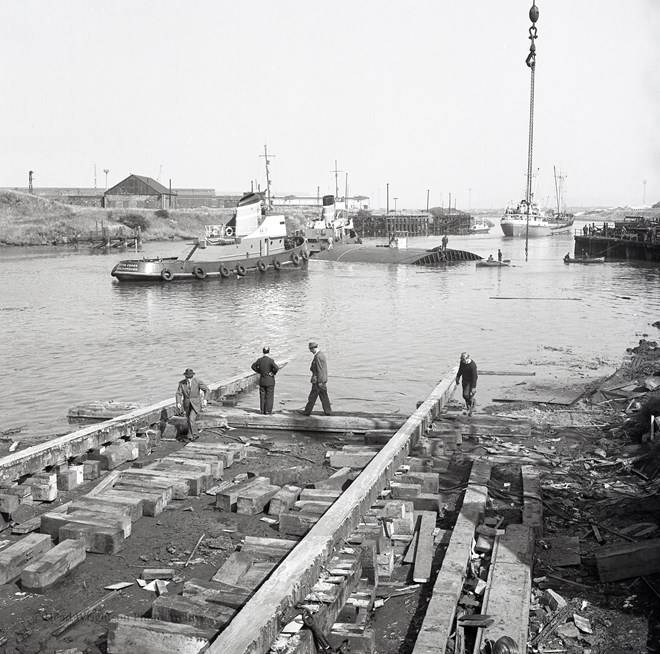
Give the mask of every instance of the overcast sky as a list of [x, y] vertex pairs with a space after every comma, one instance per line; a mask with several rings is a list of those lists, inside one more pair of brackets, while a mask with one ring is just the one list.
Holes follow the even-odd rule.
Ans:
[[[110, 187], [132, 173], [153, 177], [167, 186], [213, 188], [219, 193], [249, 190], [252, 179], [264, 186], [264, 143], [272, 156], [273, 191], [276, 195], [334, 193], [337, 160], [341, 195], [348, 179], [349, 195], [369, 195], [373, 207], [385, 207], [389, 183], [390, 208], [423, 208], [447, 204], [449, 196], [463, 209], [501, 207], [524, 196], [528, 133], [530, 73], [526, 65], [530, 0], [336, 0], [328, 3], [315, 0], [22, 0], [3, 3], [0, 13], [0, 55], [3, 65], [0, 111], [0, 186], [27, 186], [29, 169], [34, 171], [34, 186], [95, 186], [105, 188], [105, 168]], [[554, 202], [553, 166], [564, 176], [565, 200], [569, 206], [650, 204], [660, 201], [660, 3], [656, 0], [537, 0], [540, 16], [538, 23], [534, 160], [536, 197], [542, 204]]]

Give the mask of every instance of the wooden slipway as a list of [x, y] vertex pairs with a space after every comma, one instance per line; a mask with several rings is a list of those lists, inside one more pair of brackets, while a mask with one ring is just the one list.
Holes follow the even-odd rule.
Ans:
[[264, 583], [229, 625], [210, 646], [208, 652], [213, 654], [266, 652], [279, 631], [279, 618], [293, 601], [303, 599], [317, 580], [319, 571], [341, 540], [348, 537], [407, 456], [411, 440], [419, 439], [446, 403], [455, 389], [454, 377], [456, 370], [453, 375], [441, 381], [431, 394], [372, 460], [360, 475], [320, 519], [286, 559]]

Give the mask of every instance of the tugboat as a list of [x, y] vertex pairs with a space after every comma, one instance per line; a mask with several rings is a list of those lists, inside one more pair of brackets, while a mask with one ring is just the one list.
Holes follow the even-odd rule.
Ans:
[[285, 265], [299, 266], [310, 258], [306, 240], [301, 236], [287, 238], [285, 215], [270, 214], [262, 192], [249, 192], [239, 200], [234, 216], [224, 225], [207, 225], [203, 237], [177, 257], [127, 260], [122, 260], [113, 268], [111, 275], [120, 281], [161, 281], [168, 282], [181, 279], [204, 279], [208, 277], [227, 278], [231, 276], [243, 276], [253, 270], [264, 274], [269, 270], [279, 271]]

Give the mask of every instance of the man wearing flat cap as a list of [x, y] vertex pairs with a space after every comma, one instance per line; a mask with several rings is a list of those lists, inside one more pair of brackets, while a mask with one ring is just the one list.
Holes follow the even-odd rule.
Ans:
[[184, 373], [184, 379], [179, 382], [176, 394], [176, 406], [179, 411], [183, 411], [187, 418], [188, 426], [188, 440], [196, 440], [199, 436], [199, 432], [196, 422], [198, 416], [202, 409], [202, 404], [206, 402], [205, 395], [209, 390], [206, 384], [195, 377], [195, 373], [191, 368], [187, 368]]
[[251, 365], [251, 369], [260, 375], [259, 383], [260, 399], [260, 412], [263, 414], [272, 414], [273, 410], [275, 380], [275, 376], [279, 370], [279, 368], [273, 359], [269, 355], [270, 349], [267, 345], [262, 348], [263, 356], [261, 357]]
[[310, 368], [312, 373], [311, 382], [311, 389], [308, 400], [303, 412], [307, 416], [311, 415], [313, 409], [317, 399], [320, 397], [323, 409], [325, 415], [332, 415], [331, 405], [328, 396], [327, 389], [328, 373], [327, 362], [325, 354], [319, 350], [318, 344], [313, 341], [308, 344], [309, 349], [314, 355]]

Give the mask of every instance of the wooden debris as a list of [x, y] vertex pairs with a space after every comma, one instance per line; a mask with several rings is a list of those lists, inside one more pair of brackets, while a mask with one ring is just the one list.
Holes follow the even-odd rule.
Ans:
[[488, 493], [486, 485], [490, 476], [490, 466], [487, 462], [477, 461], [472, 464], [472, 470], [468, 486], [465, 492], [460, 513], [458, 517], [443, 561], [443, 565], [436, 578], [431, 599], [412, 654], [425, 654], [432, 651], [441, 654], [445, 651], [446, 644], [452, 629], [454, 616], [462, 587], [476, 527], [482, 520]]
[[417, 583], [425, 583], [429, 581], [431, 573], [431, 569], [434, 552], [433, 532], [435, 528], [437, 515], [434, 511], [423, 511], [420, 517], [420, 522], [418, 532], [418, 536], [415, 553], [415, 557], [413, 575], [413, 581]]
[[652, 575], [660, 572], [660, 539], [652, 539], [638, 542], [604, 546], [595, 551], [596, 561], [600, 579], [604, 583], [628, 578]]
[[530, 526], [513, 524], [508, 526], [504, 535], [496, 538], [494, 551], [492, 557], [487, 586], [484, 596], [482, 611], [493, 618], [493, 623], [477, 633], [476, 651], [480, 646], [481, 638], [496, 641], [499, 637], [510, 636], [522, 650], [527, 641], [530, 605], [531, 585], [531, 571], [534, 548], [534, 531]]
[[250, 536], [246, 536], [241, 547], [241, 552], [253, 556], [263, 556], [272, 557], [280, 559], [283, 558], [297, 545], [298, 541], [276, 538], [270, 538]]
[[171, 580], [175, 575], [175, 570], [172, 568], [153, 568], [149, 569], [144, 569], [140, 575], [143, 580], [148, 581], [152, 581], [157, 579], [166, 580]]
[[548, 566], [557, 567], [580, 565], [581, 561], [579, 543], [579, 537], [548, 537], [541, 540], [548, 549], [543, 549], [539, 548], [538, 555], [541, 561]]
[[202, 534], [199, 538], [196, 544], [190, 554], [188, 558], [183, 567], [187, 567], [192, 559], [198, 548], [205, 536], [205, 534]]
[[108, 633], [108, 654], [124, 654], [128, 652], [139, 652], [143, 654], [161, 654], [165, 652], [176, 652], [180, 654], [198, 654], [207, 648], [211, 640], [217, 633], [216, 629], [200, 629], [184, 624], [179, 624], [151, 619], [120, 616], [110, 621]]
[[50, 536], [46, 534], [29, 534], [19, 541], [9, 546], [0, 552], [0, 585], [7, 583], [19, 577], [24, 567], [39, 556], [52, 548], [52, 542]]
[[39, 557], [24, 568], [21, 573], [21, 587], [31, 592], [40, 593], [49, 588], [75, 569], [85, 561], [86, 554], [83, 542], [72, 540], [65, 540]]
[[79, 621], [92, 613], [100, 606], [117, 594], [121, 594], [116, 591], [112, 591], [107, 595], [101, 598], [88, 607], [77, 613], [70, 618], [51, 632], [51, 635], [57, 637]]

